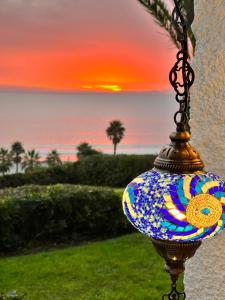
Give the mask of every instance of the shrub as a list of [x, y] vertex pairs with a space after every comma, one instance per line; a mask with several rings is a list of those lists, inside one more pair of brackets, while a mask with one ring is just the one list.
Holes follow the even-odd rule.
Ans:
[[121, 204], [121, 196], [114, 190], [107, 188], [58, 184], [49, 186], [27, 186], [2, 190], [0, 192], [0, 252], [15, 251], [21, 248], [37, 246], [47, 243], [58, 243], [79, 242], [89, 240], [108, 238], [120, 235], [132, 231], [131, 227], [126, 220], [123, 214]]
[[152, 168], [156, 155], [94, 155], [85, 157], [78, 163], [77, 168], [77, 177], [80, 184], [97, 185], [115, 187], [124, 187], [134, 178], [140, 174]]
[[42, 185], [46, 185], [60, 183], [66, 183], [73, 184], [77, 183], [76, 167], [77, 167], [76, 163], [66, 163], [61, 166], [50, 167], [48, 168], [40, 167], [31, 172], [25, 173], [12, 174], [3, 176], [0, 176], [0, 189], [10, 187], [16, 187], [31, 184]]
[[156, 155], [92, 155], [84, 157], [79, 161], [74, 163], [64, 163], [63, 165], [49, 168], [39, 168], [31, 172], [23, 174], [16, 174], [1, 176], [0, 179], [0, 188], [15, 187], [29, 184], [46, 185], [60, 183], [75, 184], [96, 185], [114, 187], [124, 187], [136, 176], [152, 168]]

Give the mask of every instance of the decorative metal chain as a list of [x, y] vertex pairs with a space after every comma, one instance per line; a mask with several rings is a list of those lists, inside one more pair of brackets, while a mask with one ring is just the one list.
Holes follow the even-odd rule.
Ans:
[[184, 300], [186, 299], [186, 295], [185, 292], [181, 292], [177, 291], [177, 288], [176, 283], [178, 279], [178, 276], [176, 275], [171, 275], [172, 284], [172, 288], [170, 293], [168, 294], [163, 295], [162, 300]]
[[162, 300], [185, 300], [186, 298], [186, 294], [183, 292], [178, 292], [176, 286], [176, 284], [172, 284], [172, 289], [170, 293], [168, 294], [163, 295]]
[[178, 40], [181, 45], [181, 50], [177, 54], [177, 61], [172, 69], [171, 69], [169, 77], [170, 82], [174, 89], [176, 93], [176, 101], [180, 104], [179, 110], [175, 113], [174, 118], [175, 123], [178, 131], [190, 131], [190, 127], [189, 123], [190, 117], [190, 99], [189, 90], [193, 83], [194, 82], [195, 74], [188, 61], [189, 57], [188, 46], [188, 30], [192, 23], [194, 19], [194, 0], [174, 0], [175, 6], [172, 15], [172, 21], [177, 31]]

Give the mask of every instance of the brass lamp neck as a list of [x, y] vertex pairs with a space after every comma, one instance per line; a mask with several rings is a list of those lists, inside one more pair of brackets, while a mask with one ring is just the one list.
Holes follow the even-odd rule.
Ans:
[[200, 157], [199, 153], [195, 150], [189, 142], [190, 140], [190, 133], [186, 131], [181, 132], [175, 132], [170, 135], [171, 143], [163, 147], [156, 159], [154, 163], [155, 168], [161, 171], [176, 173], [193, 173], [199, 171], [203, 171], [204, 167], [204, 164]]

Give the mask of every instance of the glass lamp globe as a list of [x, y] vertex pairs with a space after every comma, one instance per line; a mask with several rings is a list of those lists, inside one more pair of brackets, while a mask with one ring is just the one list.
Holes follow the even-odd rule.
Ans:
[[225, 182], [220, 178], [212, 173], [206, 172], [199, 172], [191, 174], [172, 174], [167, 172], [163, 173], [155, 170], [151, 170], [142, 174], [133, 180], [127, 187], [124, 193], [123, 200], [123, 209], [125, 214], [134, 227], [144, 234], [155, 239], [166, 240], [178, 242], [187, 242], [200, 240], [212, 237], [218, 234], [225, 226]]
[[210, 172], [203, 171], [204, 166], [196, 150], [188, 143], [189, 137], [188, 132], [184, 133], [176, 133], [171, 136], [172, 143], [164, 148], [162, 150], [155, 162], [155, 168], [142, 174], [129, 183], [124, 192], [123, 199], [123, 210], [130, 223], [142, 233], [154, 239], [181, 243], [198, 241], [215, 236], [225, 228], [225, 182], [218, 176]]

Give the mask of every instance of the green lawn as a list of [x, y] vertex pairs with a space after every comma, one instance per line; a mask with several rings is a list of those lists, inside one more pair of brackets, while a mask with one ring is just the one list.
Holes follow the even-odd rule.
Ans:
[[133, 234], [114, 239], [90, 244], [82, 246], [43, 252], [36, 254], [19, 256], [8, 258], [1, 258], [0, 263], [0, 290], [3, 291], [17, 290], [19, 292], [27, 292], [27, 300], [93, 300], [97, 299], [108, 300], [115, 300], [119, 299], [124, 300], [150, 300], [161, 299], [162, 294], [169, 291], [170, 287], [169, 276], [163, 270], [163, 261], [156, 253], [149, 240], [139, 234]]

